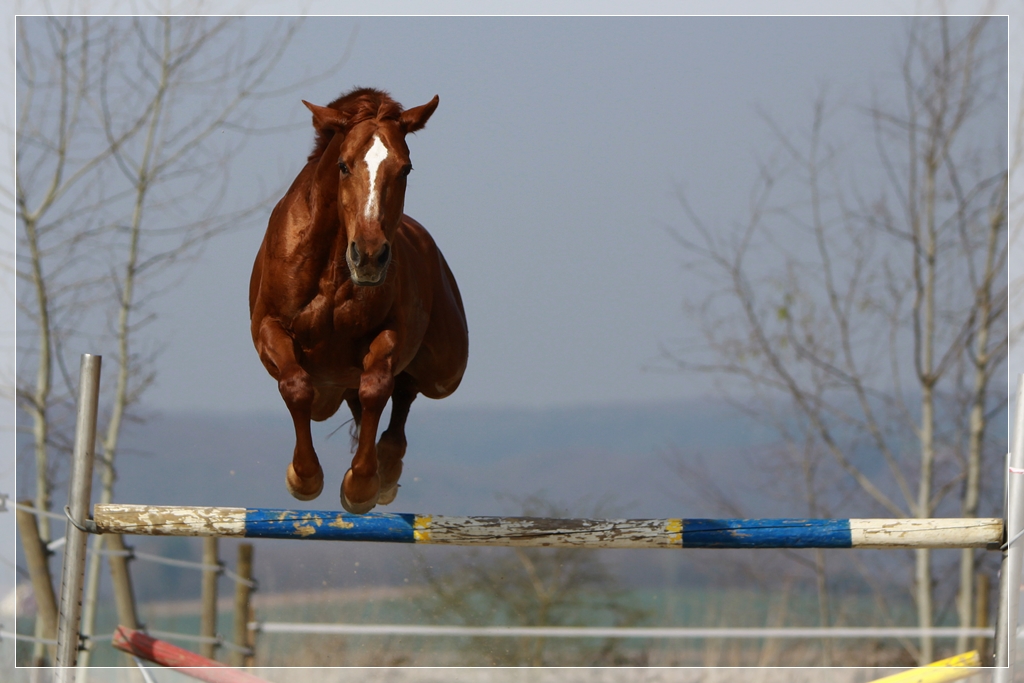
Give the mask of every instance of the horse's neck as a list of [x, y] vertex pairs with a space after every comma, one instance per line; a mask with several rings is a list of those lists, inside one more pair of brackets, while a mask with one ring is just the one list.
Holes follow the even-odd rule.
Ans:
[[310, 163], [299, 175], [284, 201], [281, 212], [267, 237], [268, 257], [286, 272], [301, 302], [293, 304], [302, 306], [319, 292], [332, 289], [349, 278], [348, 267], [345, 260], [346, 232], [340, 224], [335, 198], [324, 192], [316, 177], [316, 164]]
[[299, 228], [301, 234], [295, 236], [313, 248], [318, 255], [328, 254], [331, 262], [340, 262], [339, 266], [347, 270], [345, 259], [345, 251], [347, 247], [346, 232], [340, 221], [337, 205], [336, 182], [321, 164], [311, 161], [303, 171], [305, 188], [303, 192], [298, 193], [297, 200], [305, 204], [303, 213], [308, 217], [307, 224]]
[[302, 194], [311, 218], [312, 227], [327, 226], [338, 221], [337, 200], [337, 178], [332, 179], [329, 171], [324, 164], [317, 162], [309, 162], [302, 172], [304, 177], [305, 190]]

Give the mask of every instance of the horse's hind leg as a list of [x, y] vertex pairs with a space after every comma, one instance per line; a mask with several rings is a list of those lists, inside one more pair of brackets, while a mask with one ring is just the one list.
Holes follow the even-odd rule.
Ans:
[[411, 405], [417, 394], [414, 381], [410, 375], [403, 373], [395, 379], [395, 386], [392, 396], [392, 411], [388, 428], [383, 432], [377, 445], [377, 454], [381, 486], [378, 503], [386, 506], [395, 499], [399, 486], [398, 482], [403, 468], [403, 458], [406, 451], [407, 443], [404, 429]]
[[349, 431], [351, 442], [351, 448], [354, 453], [358, 444], [359, 432], [362, 416], [362, 409], [357, 390], [350, 390], [345, 391], [344, 400], [348, 405], [353, 417]]
[[369, 350], [364, 359], [364, 368], [360, 378], [358, 397], [361, 408], [357, 447], [350, 467], [343, 478], [341, 490], [341, 501], [344, 508], [351, 513], [362, 514], [369, 511], [376, 505], [380, 489], [380, 481], [375, 440], [381, 415], [395, 388], [395, 378], [391, 371], [394, 366], [393, 354], [397, 345], [397, 335], [395, 331], [385, 329], [371, 342]]

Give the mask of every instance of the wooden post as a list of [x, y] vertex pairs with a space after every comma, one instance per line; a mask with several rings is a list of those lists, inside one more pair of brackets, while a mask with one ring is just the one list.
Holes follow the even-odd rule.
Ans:
[[[202, 577], [200, 636], [212, 638], [216, 636], [217, 622], [218, 577], [221, 573], [219, 569], [204, 569]], [[219, 565], [218, 550], [218, 540], [216, 536], [203, 537], [203, 545], [202, 564], [209, 566]], [[216, 642], [202, 642], [200, 646], [200, 656], [213, 660], [216, 656]]]
[[[234, 642], [238, 647], [249, 648], [250, 642], [248, 624], [250, 617], [250, 600], [252, 589], [248, 582], [251, 581], [252, 573], [253, 549], [252, 543], [239, 544], [238, 553], [238, 558], [235, 572], [241, 580], [236, 585], [234, 611]], [[250, 666], [253, 658], [240, 651], [233, 651], [231, 657], [232, 665], [236, 667]]]
[[128, 564], [129, 557], [118, 553], [128, 552], [121, 535], [106, 535], [105, 544], [112, 553], [108, 557], [119, 625], [135, 630], [139, 628], [137, 612], [133, 589]]
[[[57, 604], [48, 559], [49, 552], [40, 538], [36, 517], [32, 513], [16, 508], [17, 525], [21, 537], [37, 607], [37, 618], [41, 624], [41, 630], [37, 631], [46, 639], [56, 640], [57, 627]], [[33, 501], [25, 500], [21, 504], [35, 508]], [[45, 666], [45, 661], [35, 661], [33, 666]], [[51, 660], [54, 655], [52, 646], [50, 650]]]
[[[129, 556], [118, 554], [128, 552], [121, 535], [106, 535], [104, 539], [104, 544], [111, 553], [108, 557], [115, 602], [119, 625], [132, 630], [139, 628], [135, 598], [128, 565]], [[125, 659], [127, 666], [134, 667], [135, 663], [130, 655], [126, 655]]]
[[[990, 579], [988, 574], [979, 571], [976, 575], [975, 596], [975, 609], [974, 626], [981, 628], [988, 626], [989, 620]], [[987, 661], [986, 654], [989, 650], [986, 636], [976, 636], [973, 649], [978, 651], [983, 661]]]
[[[111, 534], [104, 536], [104, 545], [108, 551], [112, 551], [108, 558], [119, 625], [125, 628], [134, 630], [139, 628], [139, 623], [133, 587], [130, 574], [128, 561], [132, 558], [124, 554], [128, 551], [121, 535]], [[134, 671], [132, 678], [136, 683], [146, 683], [146, 679], [136, 667], [136, 663], [130, 654], [125, 653], [124, 658], [127, 666]]]

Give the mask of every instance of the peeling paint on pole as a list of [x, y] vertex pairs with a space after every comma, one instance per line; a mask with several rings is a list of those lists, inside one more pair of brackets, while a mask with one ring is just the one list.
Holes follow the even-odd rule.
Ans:
[[623, 519], [616, 520], [513, 517], [469, 517], [380, 513], [361, 515], [330, 511], [121, 505], [96, 505], [94, 518], [100, 531], [155, 535], [205, 536], [211, 535], [318, 540], [362, 541], [453, 545], [606, 548], [923, 548], [991, 547], [1003, 541], [1003, 521], [996, 519]]

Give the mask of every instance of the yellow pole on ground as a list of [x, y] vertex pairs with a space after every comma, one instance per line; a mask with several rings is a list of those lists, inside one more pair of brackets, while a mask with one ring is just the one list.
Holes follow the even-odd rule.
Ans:
[[909, 670], [871, 682], [873, 683], [943, 683], [965, 679], [978, 673], [981, 666], [980, 656], [977, 651], [972, 651], [932, 663], [924, 667]]

